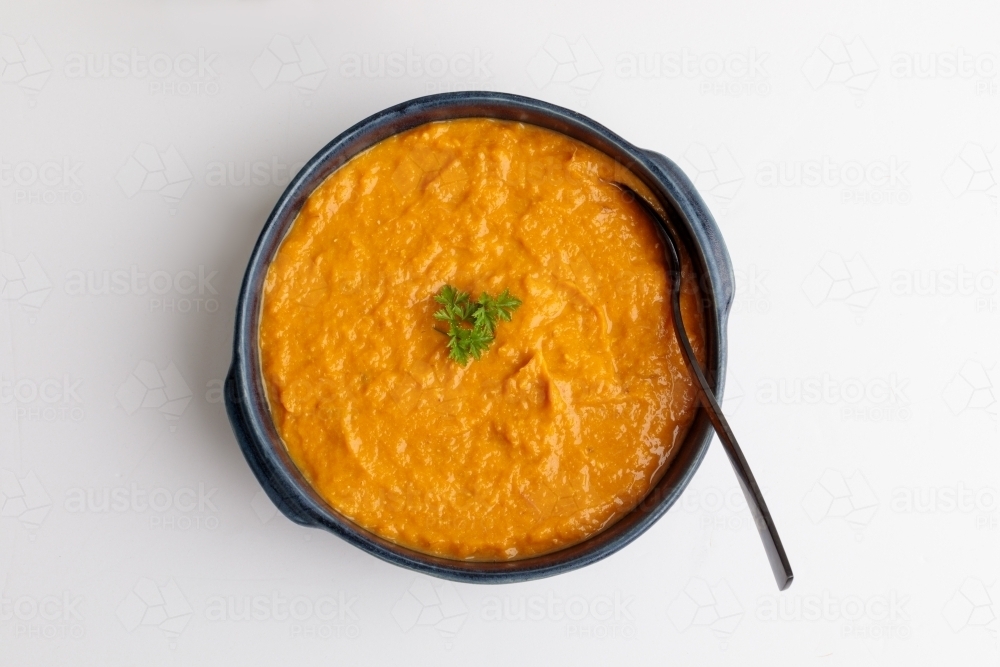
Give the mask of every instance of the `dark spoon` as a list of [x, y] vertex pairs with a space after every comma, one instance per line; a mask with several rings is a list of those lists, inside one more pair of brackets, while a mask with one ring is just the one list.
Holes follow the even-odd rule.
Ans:
[[621, 183], [613, 182], [626, 196], [634, 199], [659, 226], [665, 241], [666, 253], [672, 275], [671, 286], [672, 314], [676, 336], [688, 364], [695, 375], [703, 404], [733, 466], [766, 551], [771, 568], [779, 589], [783, 591], [792, 584], [793, 573], [781, 541], [763, 497], [747, 462], [694, 353], [684, 326], [680, 311], [681, 265], [679, 249], [680, 241], [673, 227], [669, 225], [652, 205], [630, 187]]

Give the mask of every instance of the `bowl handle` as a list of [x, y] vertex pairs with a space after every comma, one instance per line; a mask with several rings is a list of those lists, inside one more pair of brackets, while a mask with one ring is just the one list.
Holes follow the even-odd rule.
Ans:
[[707, 249], [705, 256], [714, 290], [718, 297], [716, 305], [720, 323], [724, 324], [727, 320], [735, 292], [735, 283], [731, 260], [720, 230], [710, 211], [691, 181], [673, 161], [658, 152], [647, 150], [642, 150], [659, 169], [667, 181], [672, 184], [681, 213], [690, 221], [695, 235], [701, 246]]
[[245, 408], [237, 378], [237, 363], [235, 357], [224, 384], [224, 400], [227, 413], [237, 440], [252, 471], [262, 487], [279, 511], [295, 523], [306, 526], [316, 526], [315, 521], [297, 499], [296, 493], [291, 487], [291, 481], [276, 464], [272, 457], [264, 456], [259, 450], [260, 443], [252, 434], [252, 427]]

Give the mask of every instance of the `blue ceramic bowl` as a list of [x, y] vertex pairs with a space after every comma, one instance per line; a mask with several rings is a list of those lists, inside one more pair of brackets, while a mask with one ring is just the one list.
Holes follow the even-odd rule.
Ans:
[[455, 92], [418, 98], [381, 111], [345, 131], [316, 154], [287, 186], [267, 221], [250, 258], [237, 305], [233, 359], [225, 385], [225, 405], [237, 439], [250, 466], [266, 493], [282, 513], [298, 524], [326, 529], [369, 553], [391, 563], [434, 576], [465, 582], [488, 583], [517, 582], [554, 575], [593, 563], [621, 549], [643, 533], [674, 504], [699, 466], [714, 434], [706, 415], [700, 411], [675, 457], [655, 487], [635, 509], [602, 532], [572, 546], [548, 554], [507, 562], [461, 561], [432, 556], [393, 543], [358, 526], [329, 506], [305, 479], [290, 458], [272, 422], [261, 375], [258, 336], [262, 289], [268, 267], [305, 201], [315, 188], [355, 155], [390, 136], [428, 122], [470, 117], [485, 117], [525, 122], [560, 132], [600, 150], [628, 168], [646, 184], [668, 212], [694, 262], [703, 296], [708, 351], [706, 370], [718, 396], [722, 393], [726, 360], [726, 322], [734, 291], [731, 263], [717, 224], [691, 182], [671, 160], [655, 152], [638, 148], [584, 115], [531, 98], [492, 92]]

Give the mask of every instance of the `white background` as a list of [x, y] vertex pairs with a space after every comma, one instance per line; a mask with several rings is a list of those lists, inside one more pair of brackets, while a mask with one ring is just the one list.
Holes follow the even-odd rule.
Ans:
[[[696, 664], [787, 665], [996, 664], [997, 651], [997, 200], [1000, 177], [1000, 11], [995, 3], [850, 3], [805, 9], [800, 3], [614, 3], [617, 7], [533, 1], [516, 3], [350, 3], [340, 10], [319, 2], [0, 4], [0, 637], [1, 665], [389, 664]], [[250, 250], [291, 169], [353, 123], [387, 106], [425, 93], [486, 88], [529, 95], [584, 112], [632, 142], [670, 155], [695, 180], [720, 223], [736, 269], [738, 292], [729, 327], [730, 361], [725, 407], [763, 489], [796, 571], [793, 587], [779, 596], [728, 462], [717, 442], [678, 505], [637, 542], [602, 563], [552, 579], [504, 587], [455, 586], [382, 563], [326, 533], [294, 526], [269, 505], [239, 452], [220, 401], [220, 385], [230, 363], [234, 301]]]

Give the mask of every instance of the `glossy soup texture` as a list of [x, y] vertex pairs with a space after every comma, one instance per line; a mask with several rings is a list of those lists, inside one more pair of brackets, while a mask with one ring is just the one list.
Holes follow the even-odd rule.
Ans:
[[[424, 552], [455, 559], [506, 560], [540, 554], [574, 544], [598, 532], [632, 509], [656, 482], [683, 439], [696, 409], [696, 392], [674, 336], [669, 307], [669, 280], [654, 223], [607, 181], [621, 179], [644, 191], [634, 176], [605, 155], [560, 133], [525, 124], [483, 118], [430, 123], [389, 138], [350, 160], [311, 194], [269, 268], [264, 290], [259, 339], [263, 372], [274, 422], [293, 460], [316, 490], [341, 514], [389, 540]], [[475, 295], [507, 289], [524, 302], [510, 321], [499, 324], [493, 345], [480, 360], [463, 367], [447, 357], [447, 337], [436, 331], [434, 295], [447, 283]], [[703, 329], [694, 280], [686, 276], [681, 310], [697, 353], [704, 356]]]

